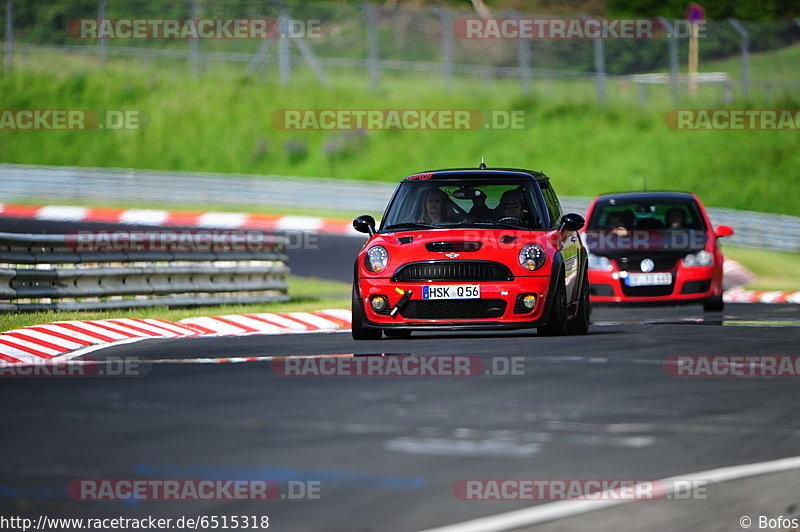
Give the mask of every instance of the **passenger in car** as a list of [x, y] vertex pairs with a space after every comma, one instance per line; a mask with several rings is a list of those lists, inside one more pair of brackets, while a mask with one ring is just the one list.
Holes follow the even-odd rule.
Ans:
[[682, 229], [686, 228], [686, 216], [684, 210], [680, 208], [676, 207], [672, 207], [667, 210], [665, 214], [665, 218], [667, 227], [671, 229]]
[[432, 188], [427, 193], [421, 209], [420, 222], [428, 224], [446, 222], [455, 220], [453, 213], [452, 203], [447, 194], [437, 188]]

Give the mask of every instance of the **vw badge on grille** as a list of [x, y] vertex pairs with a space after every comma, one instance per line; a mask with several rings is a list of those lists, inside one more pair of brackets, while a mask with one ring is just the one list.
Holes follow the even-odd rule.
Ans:
[[655, 264], [650, 258], [646, 258], [642, 260], [640, 264], [640, 268], [642, 272], [651, 272], [654, 268]]

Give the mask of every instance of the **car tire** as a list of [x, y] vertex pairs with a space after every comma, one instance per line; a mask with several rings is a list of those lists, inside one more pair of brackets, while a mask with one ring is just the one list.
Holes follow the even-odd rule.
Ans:
[[709, 301], [703, 302], [703, 308], [705, 312], [722, 312], [724, 309], [724, 302], [722, 296], [718, 296]]
[[352, 301], [351, 310], [352, 314], [351, 319], [351, 332], [353, 340], [377, 340], [381, 339], [382, 333], [381, 329], [375, 329], [364, 327], [363, 322], [363, 312], [359, 298], [357, 297], [355, 284], [352, 291]]
[[397, 329], [384, 329], [385, 336], [392, 338], [409, 338], [413, 332], [409, 330]]
[[587, 333], [590, 325], [590, 318], [591, 308], [589, 298], [589, 291], [588, 270], [584, 275], [583, 281], [581, 287], [581, 295], [578, 302], [578, 310], [575, 316], [569, 321], [567, 326], [568, 334], [583, 334]]
[[555, 287], [555, 291], [548, 315], [546, 324], [537, 328], [538, 336], [563, 336], [567, 334], [567, 327], [568, 328], [566, 291], [563, 270], [559, 270], [558, 277]]

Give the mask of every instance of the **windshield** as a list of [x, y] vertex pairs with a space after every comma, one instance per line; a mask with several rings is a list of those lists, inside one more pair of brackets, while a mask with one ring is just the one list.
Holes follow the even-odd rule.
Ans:
[[534, 181], [500, 181], [494, 179], [485, 181], [477, 180], [459, 183], [427, 181], [402, 182], [383, 220], [380, 230], [392, 230], [418, 227], [423, 228], [440, 228], [465, 226], [480, 227], [505, 227], [543, 230], [543, 217], [537, 201], [538, 188]]
[[596, 205], [588, 225], [588, 229], [598, 230], [633, 229], [700, 230], [705, 230], [705, 223], [695, 202], [690, 200], [670, 199], [663, 201], [644, 201], [628, 202], [617, 200], [609, 200]]
[[637, 250], [644, 251], [694, 250], [704, 248], [706, 243], [705, 222], [695, 201], [672, 198], [663, 201], [621, 201], [616, 198], [597, 203], [593, 211], [585, 236], [585, 245], [594, 253]]

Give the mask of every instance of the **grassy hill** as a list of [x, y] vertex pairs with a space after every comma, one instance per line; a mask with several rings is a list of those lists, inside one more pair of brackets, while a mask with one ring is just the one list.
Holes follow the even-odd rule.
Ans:
[[[308, 72], [296, 68], [290, 87], [280, 87], [274, 67], [261, 77], [245, 78], [243, 65], [214, 65], [199, 77], [191, 76], [185, 62], [144, 64], [133, 59], [109, 59], [104, 71], [84, 56], [31, 52], [20, 60], [13, 75], [0, 78], [1, 106], [6, 109], [141, 109], [149, 115], [149, 126], [142, 131], [44, 131], [0, 132], [0, 162], [312, 176], [393, 181], [406, 174], [433, 168], [477, 165], [483, 155], [490, 166], [520, 166], [542, 170], [552, 176], [559, 194], [588, 196], [605, 191], [639, 189], [646, 177], [649, 189], [677, 189], [697, 192], [707, 205], [795, 214], [800, 201], [800, 132], [674, 131], [665, 126], [663, 114], [671, 108], [667, 87], [650, 88], [647, 109], [640, 108], [637, 89], [620, 79], [609, 82], [609, 104], [600, 108], [595, 102], [593, 81], [535, 81], [531, 96], [521, 96], [517, 80], [487, 82], [458, 78], [449, 94], [438, 77], [384, 74], [379, 92], [369, 92], [364, 71], [329, 72], [331, 87], [324, 90]], [[524, 111], [529, 126], [523, 130], [423, 131], [284, 131], [272, 126], [273, 113], [282, 109], [368, 109], [385, 108], [515, 110]], [[800, 60], [800, 46], [751, 57], [753, 77], [773, 79]], [[771, 101], [735, 102], [734, 108], [800, 109], [800, 96], [775, 90]], [[708, 86], [688, 108], [719, 107], [720, 90]], [[728, 70], [738, 76], [737, 61], [703, 65], [712, 71]]]

